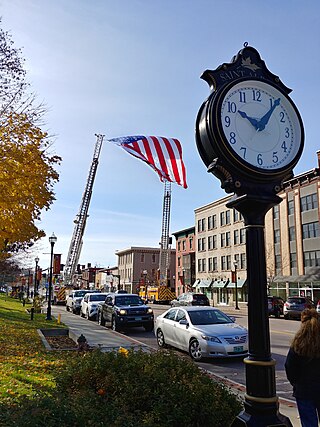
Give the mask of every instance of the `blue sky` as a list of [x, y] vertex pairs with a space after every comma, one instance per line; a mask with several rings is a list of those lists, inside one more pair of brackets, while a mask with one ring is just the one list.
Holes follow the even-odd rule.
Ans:
[[[139, 134], [175, 137], [181, 141], [187, 173], [188, 190], [172, 185], [171, 233], [194, 225], [194, 209], [225, 195], [216, 178], [208, 174], [195, 146], [194, 131], [196, 115], [202, 103], [209, 94], [209, 86], [199, 78], [205, 69], [214, 69], [223, 62], [228, 62], [247, 42], [258, 50], [270, 70], [279, 76], [286, 85], [293, 89], [291, 96], [301, 113], [306, 133], [305, 150], [295, 170], [297, 174], [317, 166], [316, 151], [320, 148], [319, 134], [320, 6], [319, 1], [210, 0], [121, 0], [0, 0], [0, 11], [3, 27], [11, 32], [16, 46], [23, 48], [29, 80], [40, 101], [44, 101], [48, 109], [45, 128], [54, 136], [54, 151], [64, 159], [59, 169], [60, 181], [55, 188], [57, 199], [50, 210], [43, 213], [41, 225], [48, 237], [54, 232], [59, 237], [54, 251], [62, 254], [62, 262], [65, 262], [73, 230], [73, 221], [78, 211], [85, 186], [96, 140], [95, 133], [105, 134], [106, 138]], [[115, 250], [132, 246], [159, 246], [162, 219], [163, 185], [152, 169], [120, 148], [105, 142], [102, 148], [89, 214], [80, 261], [100, 266], [116, 265]], [[32, 256], [38, 255], [43, 269], [49, 265], [49, 244], [47, 236], [34, 251]]]

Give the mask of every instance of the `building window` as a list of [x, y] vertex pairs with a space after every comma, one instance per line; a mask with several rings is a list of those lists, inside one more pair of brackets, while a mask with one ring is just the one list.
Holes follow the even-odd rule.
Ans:
[[276, 272], [277, 274], [281, 273], [281, 255], [275, 255], [275, 266]]
[[226, 262], [226, 256], [222, 256], [221, 259], [221, 270], [226, 270], [227, 265]]
[[201, 238], [199, 239], [198, 240], [198, 251], [204, 251], [206, 248], [206, 240], [205, 238]]
[[240, 256], [239, 254], [235, 254], [234, 257], [234, 261], [237, 265], [238, 269], [240, 266]]
[[304, 224], [302, 225], [302, 229], [303, 239], [305, 239], [319, 237], [319, 222], [314, 222], [310, 223]]
[[205, 219], [203, 218], [204, 219], [199, 219], [198, 222], [198, 232], [202, 232], [205, 231]]
[[290, 268], [292, 269], [297, 267], [297, 258], [296, 253], [290, 253]]
[[213, 262], [213, 271], [217, 271], [218, 269], [218, 264], [217, 257], [214, 257], [212, 258]]
[[226, 234], [224, 233], [223, 232], [220, 236], [221, 249], [222, 248], [226, 246]]
[[318, 204], [317, 195], [316, 193], [312, 194], [307, 196], [301, 197], [300, 201], [301, 203], [301, 212], [302, 212], [318, 208]]
[[182, 243], [182, 250], [185, 251], [186, 249], [186, 240], [183, 240]]
[[190, 237], [189, 240], [189, 249], [192, 250], [193, 250], [193, 237]]
[[212, 250], [213, 248], [213, 236], [208, 236], [208, 250]]
[[143, 263], [144, 263], [145, 259], [145, 258], [144, 254], [140, 254], [140, 262]]
[[239, 236], [239, 230], [234, 230], [234, 244], [236, 245], [240, 243]]
[[230, 210], [226, 211], [226, 224], [230, 224], [231, 223]]
[[227, 266], [227, 270], [231, 270], [231, 255], [227, 255], [226, 258]]
[[220, 226], [224, 226], [226, 224], [225, 219], [225, 213], [224, 211], [220, 213]]
[[307, 252], [304, 252], [304, 267], [315, 267], [320, 266], [320, 251], [311, 251]]
[[288, 203], [288, 215], [293, 215], [294, 213], [294, 200], [289, 200]]
[[295, 232], [295, 227], [293, 226], [291, 227], [289, 227], [289, 241], [294, 241], [296, 239]]
[[213, 228], [212, 217], [213, 216], [209, 216], [208, 219], [208, 230], [211, 230]]
[[231, 234], [230, 232], [226, 232], [226, 246], [230, 246], [231, 244]]
[[239, 221], [239, 212], [237, 210], [233, 209], [233, 221], [235, 222]]
[[181, 265], [181, 257], [178, 257], [177, 261], [178, 263], [178, 267], [182, 266]]
[[241, 253], [240, 258], [240, 268], [242, 269], [246, 269], [246, 255], [245, 253]]
[[277, 205], [273, 207], [273, 219], [278, 219], [279, 217], [279, 205]]
[[208, 217], [208, 230], [215, 228], [216, 228], [217, 224], [216, 223], [216, 215], [213, 215]]
[[156, 261], [156, 255], [154, 254], [152, 254], [152, 263], [155, 263]]
[[213, 260], [212, 258], [208, 258], [208, 271], [211, 272], [213, 271]]
[[275, 231], [274, 229], [274, 243], [277, 244], [275, 243], [280, 243], [280, 229], [276, 229]]
[[202, 259], [198, 259], [198, 272], [206, 272], [206, 259], [204, 258]]
[[182, 251], [181, 250], [181, 241], [178, 241], [178, 252]]
[[241, 228], [243, 229], [240, 229], [240, 242], [241, 244], [245, 243], [245, 228]]

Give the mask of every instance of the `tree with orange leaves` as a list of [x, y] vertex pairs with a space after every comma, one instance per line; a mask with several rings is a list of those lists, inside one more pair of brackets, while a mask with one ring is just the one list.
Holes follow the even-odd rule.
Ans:
[[46, 234], [36, 226], [36, 222], [40, 220], [42, 209], [48, 209], [54, 200], [53, 187], [60, 177], [54, 167], [61, 161], [60, 157], [49, 153], [51, 142], [46, 132], [40, 128], [40, 122], [45, 111], [42, 105], [34, 106], [35, 99], [34, 95], [27, 92], [28, 85], [19, 49], [14, 48], [10, 34], [0, 27], [0, 259], [10, 256], [14, 252], [29, 247], [36, 241]]

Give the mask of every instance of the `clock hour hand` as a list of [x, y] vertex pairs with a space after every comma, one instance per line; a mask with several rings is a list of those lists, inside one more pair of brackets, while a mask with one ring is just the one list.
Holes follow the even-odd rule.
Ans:
[[264, 130], [274, 110], [280, 103], [280, 98], [278, 98], [278, 99], [274, 101], [274, 103], [269, 110], [258, 122], [257, 126], [257, 130], [260, 131]]
[[238, 110], [238, 111], [241, 116], [242, 117], [248, 119], [249, 122], [253, 125], [256, 130], [258, 129], [259, 120], [258, 122], [258, 120], [248, 116], [245, 112]]

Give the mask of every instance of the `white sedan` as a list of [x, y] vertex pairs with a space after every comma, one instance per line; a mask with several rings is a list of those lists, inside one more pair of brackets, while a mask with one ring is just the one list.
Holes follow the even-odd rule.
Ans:
[[89, 320], [95, 319], [97, 315], [98, 308], [98, 304], [106, 300], [107, 293], [87, 293], [83, 298], [81, 302], [80, 314], [82, 317], [86, 317]]
[[156, 318], [154, 331], [157, 339], [158, 347], [164, 347], [168, 345], [188, 352], [192, 359], [199, 361], [204, 358], [221, 357], [237, 357], [246, 355], [248, 350], [248, 330], [242, 326], [235, 323], [234, 318], [230, 317], [214, 307], [203, 307], [189, 306], [172, 308], [163, 313]]

